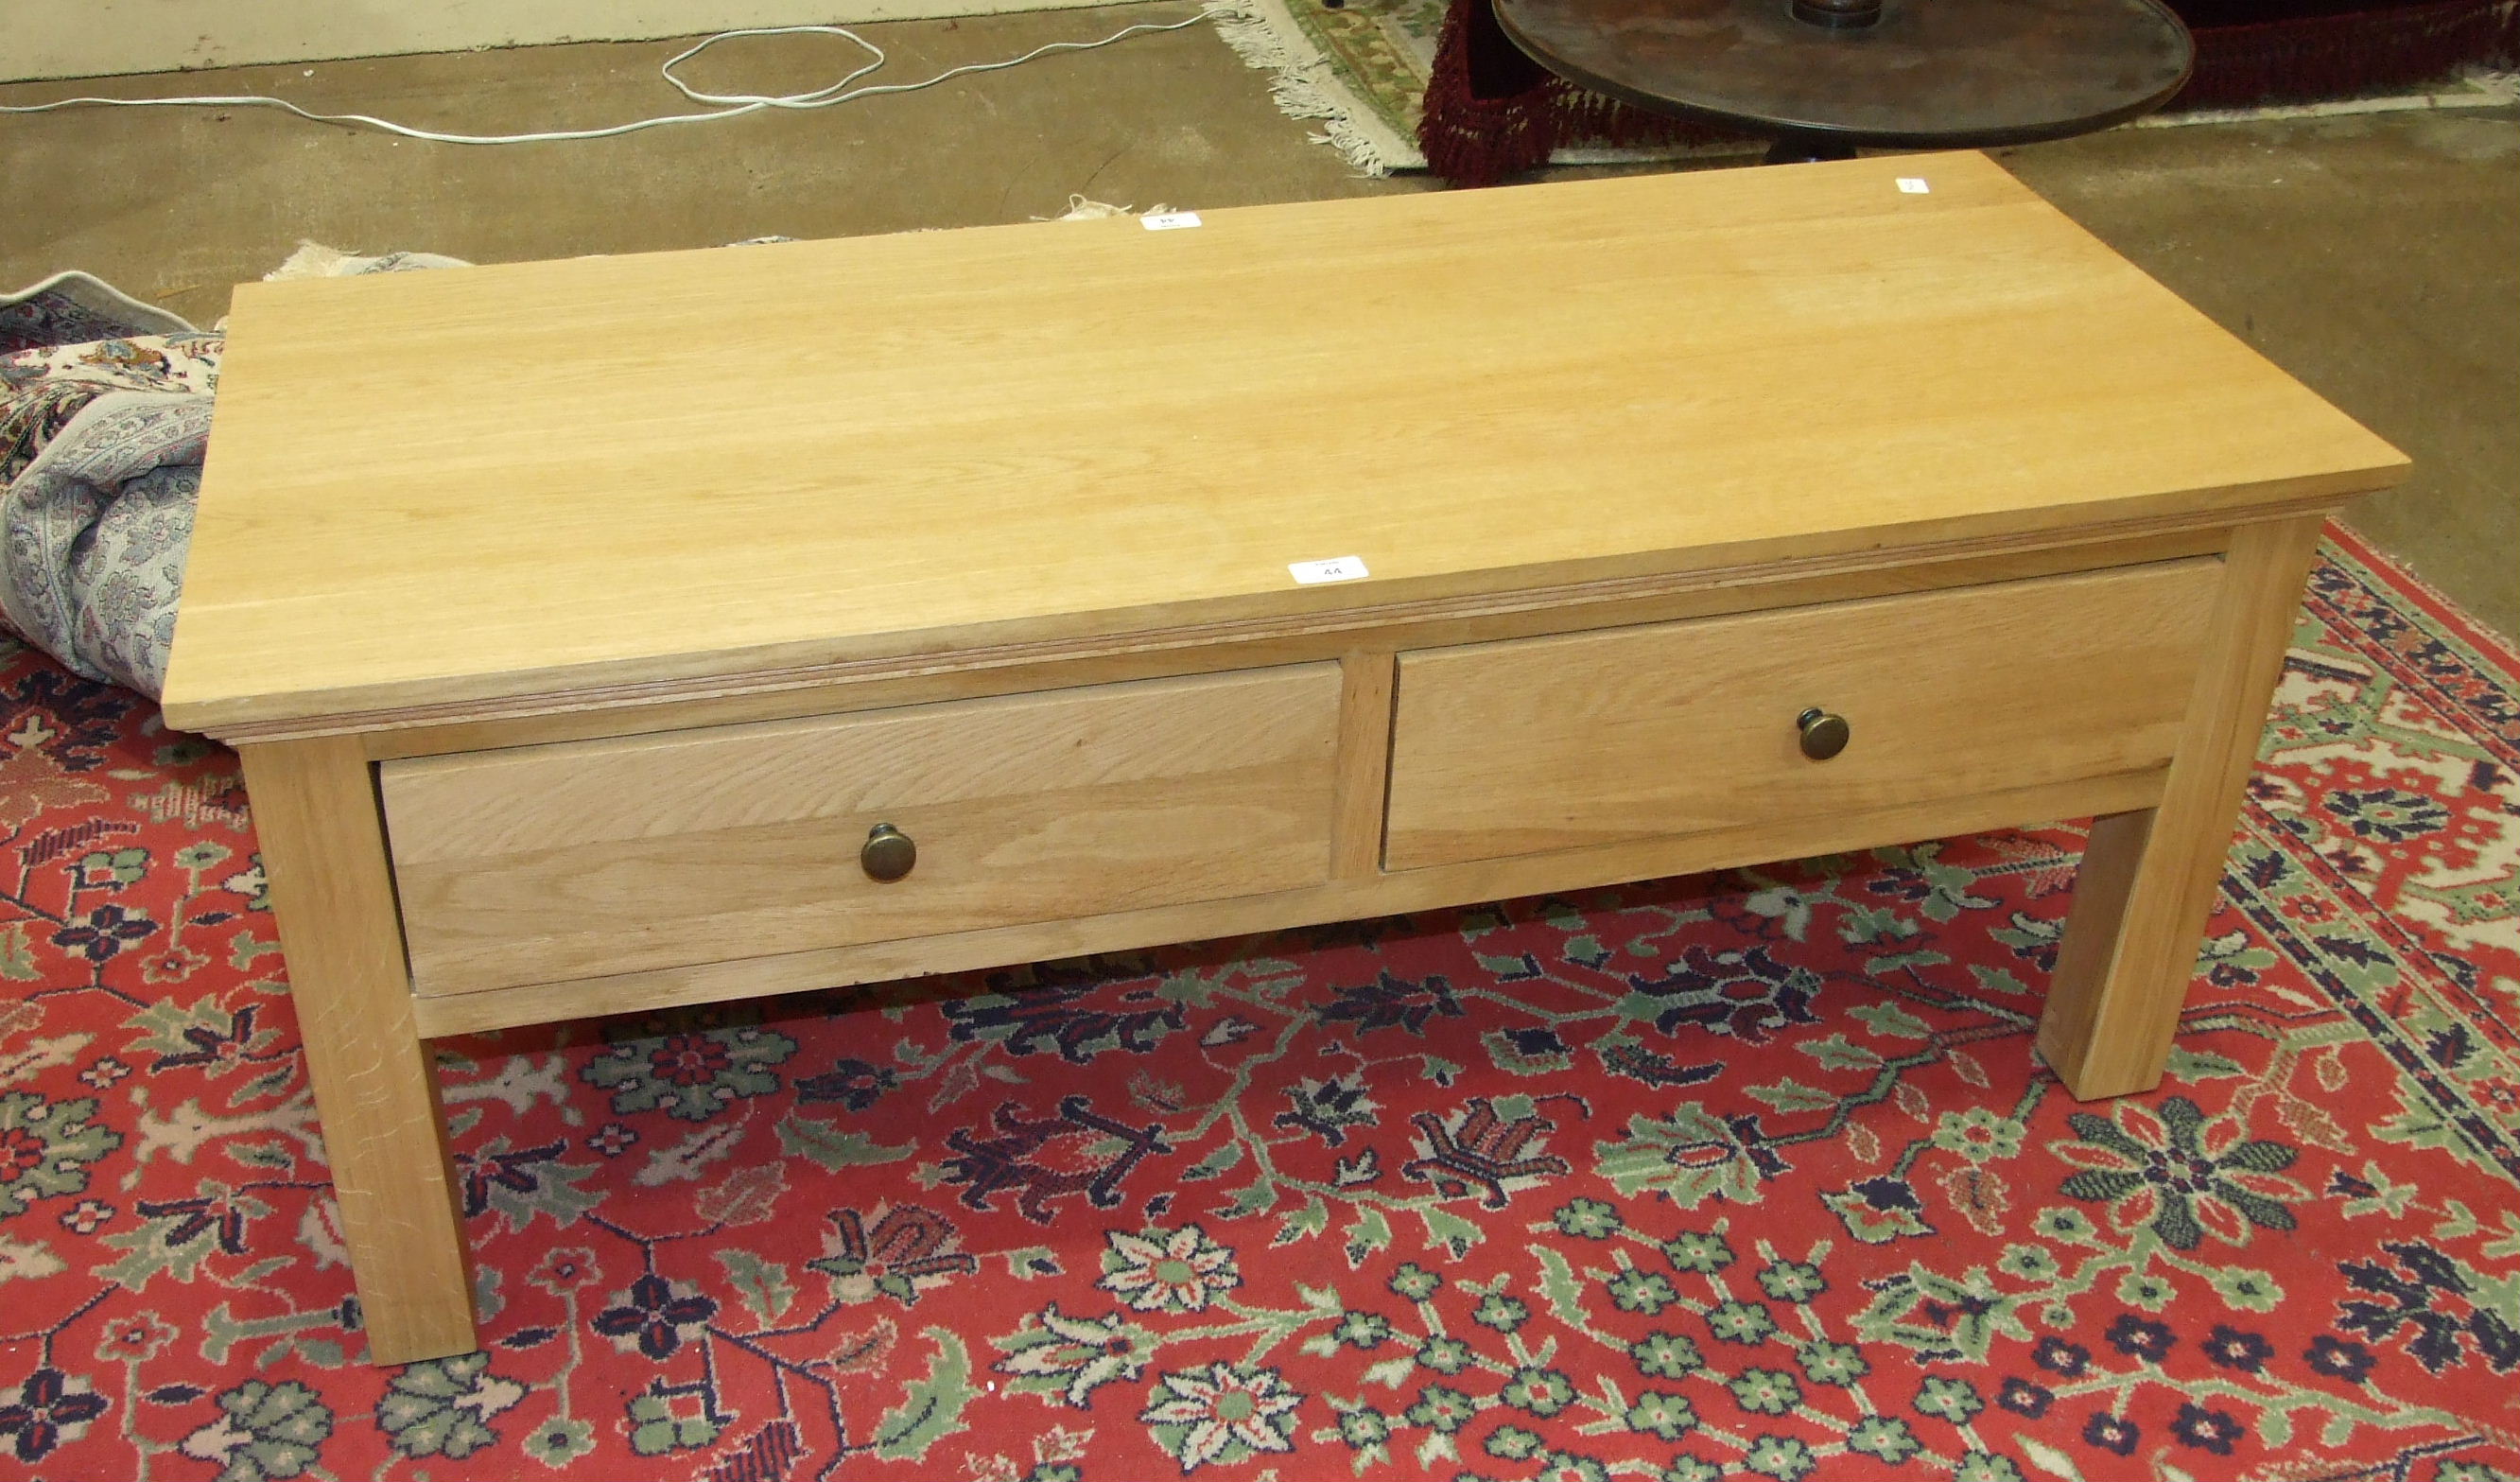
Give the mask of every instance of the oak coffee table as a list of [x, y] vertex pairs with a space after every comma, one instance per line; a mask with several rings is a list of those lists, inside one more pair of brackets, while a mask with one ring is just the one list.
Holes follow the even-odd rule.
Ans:
[[2403, 458], [2110, 252], [1981, 156], [1952, 155], [1218, 211], [244, 287], [238, 293], [164, 712], [241, 751], [375, 1362], [473, 1348], [467, 1263], [427, 1041], [433, 1036], [1320, 922], [2095, 815], [2038, 1044], [2077, 1097], [2144, 1091], [2159, 1079], [2322, 513], [2403, 473]]

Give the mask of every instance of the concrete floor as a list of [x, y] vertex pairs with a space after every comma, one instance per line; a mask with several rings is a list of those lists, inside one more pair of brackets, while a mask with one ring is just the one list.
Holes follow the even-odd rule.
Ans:
[[[596, 142], [465, 150], [307, 122], [270, 111], [90, 110], [0, 118], [0, 286], [77, 266], [204, 323], [223, 311], [229, 285], [264, 274], [304, 238], [355, 250], [421, 248], [487, 261], [707, 246], [758, 235], [821, 237], [1021, 220], [1059, 213], [1071, 192], [1121, 204], [1204, 207], [1434, 188], [1426, 178], [1361, 179], [1272, 106], [1264, 85], [1202, 25], [827, 112], [771, 113]], [[2520, 632], [2520, 111], [2127, 130], [2002, 153], [2008, 166], [2098, 236], [2415, 458], [2413, 480], [2354, 510], [2354, 521], [2501, 633]], [[610, 122], [689, 108], [654, 72], [680, 44], [630, 42], [0, 87], [0, 104], [104, 92], [121, 96], [277, 93], [319, 111], [358, 111], [445, 131], [508, 132]], [[1164, 4], [867, 26], [901, 79], [1192, 11]], [[835, 80], [857, 55], [836, 38], [776, 38], [724, 45], [685, 71], [703, 90], [789, 92]]]
[[2504, 636], [2520, 635], [2520, 112], [2348, 115], [2310, 122], [2124, 130], [2000, 155], [2027, 183], [2188, 301], [2409, 455], [2415, 470], [2402, 487], [2358, 502], [2347, 518]]

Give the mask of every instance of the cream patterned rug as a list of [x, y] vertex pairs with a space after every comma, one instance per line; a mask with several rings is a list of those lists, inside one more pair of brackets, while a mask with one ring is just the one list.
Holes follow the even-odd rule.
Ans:
[[1288, 115], [1321, 123], [1317, 140], [1330, 144], [1362, 172], [1377, 175], [1396, 169], [1423, 169], [1426, 162], [1417, 141], [1420, 107], [1446, 9], [1445, 0], [1348, 0], [1333, 9], [1322, 0], [1233, 0], [1211, 8], [1225, 41], [1251, 67], [1273, 72], [1272, 96]]

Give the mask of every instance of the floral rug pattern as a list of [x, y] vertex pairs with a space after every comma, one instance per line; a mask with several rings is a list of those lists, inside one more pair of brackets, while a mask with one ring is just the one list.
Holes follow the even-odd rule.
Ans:
[[[1346, 95], [1372, 113], [1412, 149], [1446, 8], [1445, 0], [1345, 0], [1334, 6], [1320, 0], [1283, 0], [1286, 19], [1328, 61]], [[1423, 168], [1423, 157], [1389, 160], [1394, 168]]]
[[478, 1272], [483, 1352], [370, 1370], [233, 757], [162, 728], [147, 703], [18, 652], [0, 670], [0, 1475], [63, 1479], [474, 1478], [1440, 1478], [2507, 1479], [2520, 1473], [2520, 685], [2511, 651], [2341, 533], [2316, 575], [2171, 1068], [2157, 1094], [2077, 1105], [2029, 1050], [2081, 836], [2063, 825], [1599, 892], [647, 1019], [553, 1026], [444, 1045], [445, 1098]]

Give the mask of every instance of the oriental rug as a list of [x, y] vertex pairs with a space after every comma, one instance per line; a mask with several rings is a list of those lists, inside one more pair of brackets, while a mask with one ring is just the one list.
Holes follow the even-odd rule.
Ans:
[[234, 758], [161, 726], [147, 702], [17, 651], [0, 675], [0, 1475], [59, 1479], [897, 1478], [1053, 1482], [1324, 1478], [2332, 1479], [2483, 1482], [2520, 1477], [2520, 667], [2510, 650], [2341, 530], [2315, 574], [2166, 1083], [2154, 1094], [2084, 1106], [2065, 1096], [2029, 1048], [2082, 835], [2063, 824], [1702, 877], [1066, 964], [448, 1042], [441, 1064], [487, 1346], [465, 1357], [370, 1370]]

